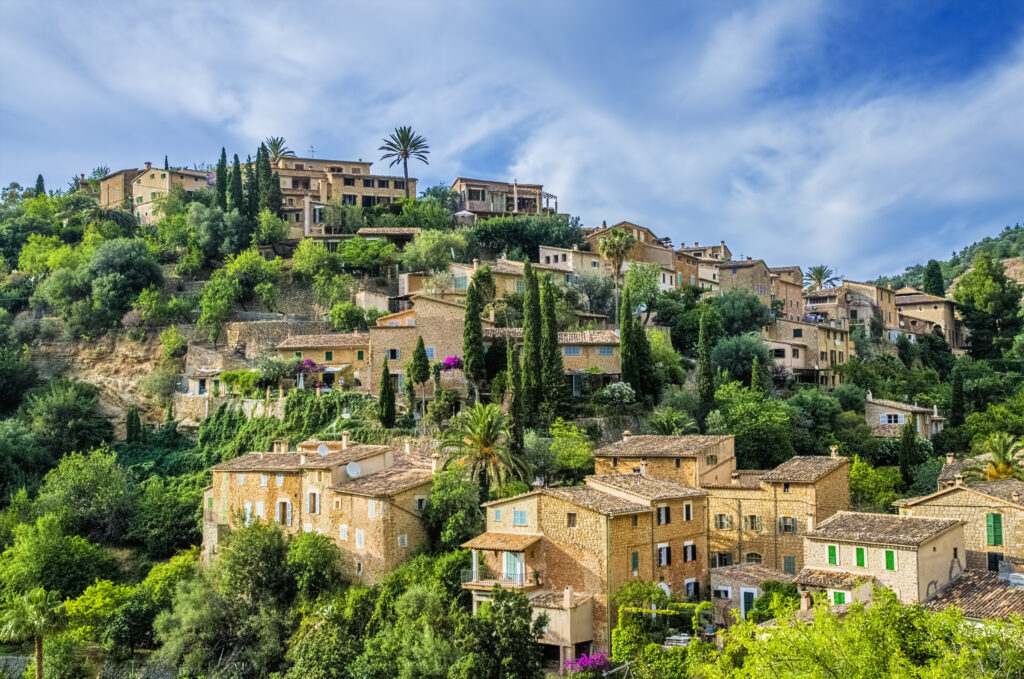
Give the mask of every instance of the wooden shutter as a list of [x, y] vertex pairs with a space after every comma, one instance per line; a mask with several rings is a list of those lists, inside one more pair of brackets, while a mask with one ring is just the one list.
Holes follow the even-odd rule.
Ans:
[[1002, 514], [990, 514], [986, 516], [991, 517], [991, 532], [992, 538], [989, 544], [993, 546], [1000, 546], [1003, 544], [1002, 527]]
[[291, 527], [292, 523], [292, 504], [289, 500], [285, 503], [286, 521], [286, 525]]
[[865, 553], [864, 548], [858, 547], [856, 550], [856, 563], [857, 567], [865, 567]]
[[755, 525], [754, 529], [757, 531], [761, 531], [762, 529], [762, 519], [760, 515], [756, 515], [755, 518]]
[[664, 523], [667, 524], [671, 523], [670, 507], [665, 505], [664, 510]]
[[893, 550], [885, 550], [885, 565], [886, 569], [891, 571], [895, 570], [895, 554]]
[[836, 565], [838, 560], [837, 556], [837, 547], [833, 545], [828, 545], [828, 563], [831, 565]]
[[884, 425], [887, 423], [887, 419], [885, 414], [881, 414], [880, 416], [879, 414], [879, 424]]
[[665, 557], [666, 565], [671, 565], [671, 548], [672, 547], [669, 546], [665, 547]]
[[995, 546], [994, 518], [995, 514], [987, 513], [986, 518], [987, 546]]

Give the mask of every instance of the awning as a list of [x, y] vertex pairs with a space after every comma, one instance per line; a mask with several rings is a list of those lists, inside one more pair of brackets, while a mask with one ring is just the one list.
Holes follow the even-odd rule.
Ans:
[[463, 548], [496, 551], [520, 552], [538, 541], [543, 536], [535, 534], [509, 533], [486, 532], [461, 545]]
[[324, 368], [323, 373], [332, 373], [341, 372], [351, 366], [348, 364], [344, 364], [339, 366], [328, 366]]

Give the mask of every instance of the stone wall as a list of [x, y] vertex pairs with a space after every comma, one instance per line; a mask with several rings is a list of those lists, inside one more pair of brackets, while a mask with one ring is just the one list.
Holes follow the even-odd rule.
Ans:
[[250, 360], [257, 358], [266, 351], [273, 351], [280, 342], [293, 335], [314, 334], [321, 334], [333, 332], [330, 324], [322, 321], [298, 321], [279, 320], [271, 321], [234, 322], [227, 324], [225, 334], [227, 350], [236, 352]]
[[174, 393], [173, 405], [175, 418], [186, 426], [197, 423], [216, 412], [219, 406], [223, 404], [235, 404], [247, 417], [273, 416], [280, 418], [284, 416], [284, 400], [273, 398], [269, 401], [262, 399], [241, 399], [229, 396], [195, 395], [180, 393]]

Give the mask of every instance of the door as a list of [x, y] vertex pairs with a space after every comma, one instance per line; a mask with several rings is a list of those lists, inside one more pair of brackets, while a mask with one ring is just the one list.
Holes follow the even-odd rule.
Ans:
[[989, 571], [998, 572], [999, 568], [999, 562], [1003, 560], [1003, 553], [989, 552], [987, 556], [988, 560], [987, 566]]
[[202, 395], [206, 393], [206, 379], [201, 378], [198, 382], [198, 395]]
[[504, 552], [503, 571], [503, 579], [520, 586], [524, 584], [525, 574], [524, 562], [522, 553], [514, 552]]
[[756, 595], [756, 589], [742, 588], [741, 591], [741, 612], [744, 619], [746, 618], [748, 614], [753, 608]]

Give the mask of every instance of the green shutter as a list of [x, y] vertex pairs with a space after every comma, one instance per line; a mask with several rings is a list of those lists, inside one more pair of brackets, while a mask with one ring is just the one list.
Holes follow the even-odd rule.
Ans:
[[837, 605], [845, 604], [845, 592], [834, 592], [834, 603]]
[[639, 567], [639, 553], [634, 551], [631, 555], [631, 570], [638, 571]]
[[362, 350], [358, 350], [357, 353], [357, 360], [361, 361], [364, 360], [364, 351]]
[[990, 546], [1000, 546], [1003, 544], [1002, 533], [1002, 515], [992, 513], [986, 515], [987, 543]]
[[893, 571], [895, 570], [895, 554], [893, 550], [885, 550], [885, 566], [886, 570]]
[[861, 568], [865, 567], [865, 550], [861, 547], [856, 547], [856, 566]]
[[828, 545], [828, 563], [831, 565], [837, 565], [837, 547], [833, 545]]
[[333, 352], [331, 351], [325, 351], [325, 361], [329, 361], [328, 362], [333, 360]]

